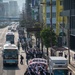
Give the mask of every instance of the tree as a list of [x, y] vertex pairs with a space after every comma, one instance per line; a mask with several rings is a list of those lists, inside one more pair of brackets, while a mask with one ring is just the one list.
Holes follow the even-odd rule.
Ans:
[[40, 35], [43, 41], [43, 42], [47, 49], [47, 56], [48, 54], [48, 48], [52, 46], [56, 45], [56, 33], [55, 35], [54, 30], [49, 27], [46, 28], [45, 28], [41, 31]]
[[[39, 22], [35, 22], [34, 27], [35, 28], [39, 29], [39, 31], [34, 32], [36, 39], [36, 45], [39, 44], [39, 49], [40, 47], [40, 43], [41, 37], [40, 36], [40, 32], [43, 27], [43, 23]], [[38, 41], [37, 42], [37, 40], [38, 40]], [[42, 50], [43, 50], [43, 49], [42, 48]], [[43, 54], [43, 51], [42, 52]]]

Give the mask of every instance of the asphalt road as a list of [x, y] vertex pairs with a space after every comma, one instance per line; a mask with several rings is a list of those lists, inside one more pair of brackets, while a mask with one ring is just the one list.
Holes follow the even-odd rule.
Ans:
[[[24, 64], [22, 65], [19, 63], [18, 66], [19, 67], [11, 66], [3, 67], [3, 63], [2, 54], [2, 49], [5, 42], [5, 35], [8, 30], [8, 27], [5, 28], [1, 29], [0, 30], [0, 75], [24, 75], [24, 71], [25, 72], [27, 67], [26, 60], [26, 55], [24, 51], [20, 48], [19, 55], [19, 61], [20, 63], [20, 55], [23, 55], [24, 57], [24, 62], [23, 60]], [[18, 33], [16, 32], [14, 32], [15, 36], [15, 45], [17, 43], [18, 37]], [[70, 53], [71, 57], [71, 59], [72, 59], [72, 58], [75, 53], [71, 51], [71, 55]], [[66, 53], [68, 56], [68, 52], [66, 52], [68, 51], [64, 52], [64, 55]], [[72, 61], [70, 62], [75, 62], [73, 61], [71, 60]], [[73, 74], [74, 75], [75, 75], [75, 73]], [[75, 72], [74, 70], [73, 72]], [[58, 55], [58, 54], [57, 53], [57, 55]], [[75, 64], [74, 63], [74, 65], [75, 65]]]
[[[9, 66], [9, 65], [5, 67], [3, 67], [3, 63], [2, 52], [3, 46], [5, 42], [5, 35], [8, 30], [8, 27], [5, 28], [1, 29], [0, 30], [0, 75], [24, 75], [24, 73], [27, 67], [26, 60], [25, 53], [20, 47], [19, 55], [20, 53], [19, 58], [20, 59], [20, 57], [21, 53], [24, 57], [24, 62], [23, 60], [24, 64], [22, 66], [19, 62], [18, 66], [19, 67], [17, 67], [13, 65], [14, 66]], [[15, 36], [15, 45], [17, 43], [18, 37], [18, 33], [16, 32], [14, 32]], [[18, 61], [20, 62], [20, 60]]]
[[5, 42], [5, 32], [7, 32], [7, 28], [2, 28], [4, 29], [0, 29], [0, 75], [3, 75], [3, 65], [2, 52], [3, 45]]

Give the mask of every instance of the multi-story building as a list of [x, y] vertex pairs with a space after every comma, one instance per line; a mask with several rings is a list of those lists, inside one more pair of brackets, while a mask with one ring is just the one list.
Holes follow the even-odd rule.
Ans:
[[0, 2], [3, 2], [3, 0], [0, 0]]
[[62, 45], [66, 45], [66, 39], [67, 37], [66, 36], [67, 32], [65, 28], [67, 23], [67, 17], [66, 16], [62, 16], [63, 6], [63, 0], [56, 0], [56, 32], [57, 36], [58, 36], [62, 37]]
[[26, 0], [25, 5], [26, 17], [28, 19], [32, 18], [31, 17], [31, 0]]
[[64, 7], [63, 16], [67, 16], [68, 21], [67, 22], [68, 34], [68, 36], [69, 34], [68, 39], [69, 37], [68, 42], [70, 45], [69, 47], [74, 50], [75, 50], [75, 0], [63, 0], [64, 4]]
[[4, 17], [8, 17], [9, 15], [9, 6], [8, 2], [3, 2], [4, 6], [4, 11], [5, 9], [4, 16]]
[[4, 6], [3, 2], [0, 2], [0, 18], [3, 18], [4, 17], [5, 9], [4, 11]]
[[39, 6], [39, 0], [32, 0], [31, 4], [32, 12], [32, 18], [36, 20], [37, 21], [39, 21], [39, 14], [40, 16], [39, 11], [40, 7]]
[[52, 27], [55, 31], [56, 29], [56, 0], [52, 0], [52, 4], [50, 4], [50, 0], [42, 0], [42, 3], [41, 3], [43, 10], [42, 8], [43, 13], [42, 11], [43, 17], [43, 21], [46, 26], [51, 26], [51, 22], [50, 18], [51, 20], [50, 16], [51, 10], [51, 5], [52, 7], [52, 15], [51, 13], [52, 17]]
[[[34, 19], [39, 22], [43, 23], [43, 26], [46, 26], [46, 0], [32, 0], [32, 15], [33, 19]], [[45, 3], [45, 5], [43, 4], [41, 3]]]
[[61, 28], [60, 28], [63, 24], [63, 16], [62, 18], [61, 13], [63, 10], [63, 4], [61, 0], [57, 0], [56, 3], [56, 33], [58, 36], [61, 31]]
[[9, 1], [9, 16], [12, 17], [17, 17], [19, 14], [19, 8], [17, 2], [18, 1]]
[[[41, 11], [42, 9], [42, 18], [43, 26], [46, 27], [47, 26], [46, 17], [46, 10], [47, 12], [46, 7], [46, 0], [41, 0], [41, 3], [40, 3], [42, 7]], [[50, 16], [49, 17], [50, 19]], [[50, 21], [49, 20], [49, 22], [50, 22]]]

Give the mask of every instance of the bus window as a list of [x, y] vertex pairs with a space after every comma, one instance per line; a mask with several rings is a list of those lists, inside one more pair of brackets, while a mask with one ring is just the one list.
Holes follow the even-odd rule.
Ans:
[[12, 45], [14, 42], [14, 35], [6, 35], [6, 41], [10, 41]]
[[8, 49], [4, 50], [4, 56], [7, 56], [4, 58], [8, 57], [6, 58], [18, 58], [18, 57], [17, 54], [18, 56], [18, 52], [15, 48], [15, 50], [11, 49], [6, 50]]

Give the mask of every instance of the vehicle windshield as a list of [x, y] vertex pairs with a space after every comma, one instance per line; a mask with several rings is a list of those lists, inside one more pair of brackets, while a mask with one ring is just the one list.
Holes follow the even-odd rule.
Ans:
[[18, 56], [18, 51], [15, 49], [16, 50], [10, 49], [11, 50], [7, 49], [9, 50], [5, 49], [4, 52], [4, 56], [10, 58], [17, 58]]
[[11, 41], [9, 42], [14, 43], [14, 35], [6, 35], [6, 41]]
[[60, 69], [52, 71], [54, 72], [54, 75], [68, 75], [68, 70], [58, 70]]

